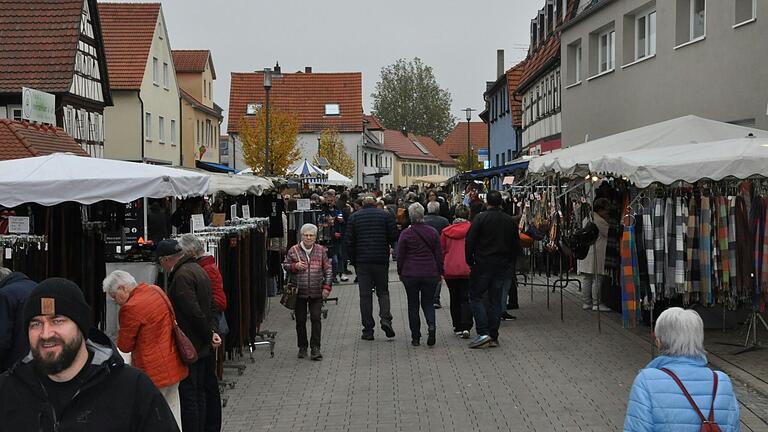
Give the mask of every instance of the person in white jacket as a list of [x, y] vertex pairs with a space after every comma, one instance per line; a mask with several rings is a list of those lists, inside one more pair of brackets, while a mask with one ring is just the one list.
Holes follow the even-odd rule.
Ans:
[[[578, 261], [578, 269], [583, 277], [583, 284], [582, 288], [583, 304], [582, 308], [585, 310], [593, 309], [592, 310], [610, 311], [612, 309], [601, 303], [600, 298], [601, 289], [606, 279], [605, 261], [609, 227], [608, 218], [609, 220], [611, 202], [605, 198], [597, 198], [593, 204], [593, 221], [599, 230], [599, 235], [596, 241], [591, 247], [586, 259]], [[583, 222], [583, 226], [590, 222], [589, 218], [585, 218]]]

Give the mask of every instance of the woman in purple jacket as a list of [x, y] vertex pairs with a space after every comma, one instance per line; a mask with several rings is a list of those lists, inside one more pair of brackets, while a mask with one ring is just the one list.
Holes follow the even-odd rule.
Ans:
[[423, 223], [424, 215], [424, 209], [420, 203], [414, 203], [407, 208], [411, 224], [407, 229], [403, 230], [399, 238], [397, 248], [397, 269], [401, 280], [405, 286], [408, 304], [408, 314], [413, 346], [419, 346], [421, 337], [420, 327], [419, 306], [420, 304], [428, 326], [428, 333], [427, 346], [434, 346], [436, 339], [435, 311], [433, 300], [435, 289], [443, 271], [442, 253], [438, 234], [434, 228]]

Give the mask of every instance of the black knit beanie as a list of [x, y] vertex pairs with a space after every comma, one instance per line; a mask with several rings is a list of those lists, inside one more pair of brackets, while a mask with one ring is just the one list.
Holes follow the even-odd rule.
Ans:
[[73, 282], [63, 278], [49, 278], [36, 285], [31, 292], [24, 306], [23, 313], [24, 323], [27, 328], [32, 318], [41, 315], [60, 315], [65, 316], [74, 321], [82, 333], [84, 338], [87, 338], [91, 326], [90, 309], [80, 288]]

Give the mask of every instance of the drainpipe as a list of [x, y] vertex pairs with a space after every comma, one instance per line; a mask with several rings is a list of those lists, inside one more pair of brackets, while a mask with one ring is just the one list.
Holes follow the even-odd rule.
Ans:
[[178, 144], [179, 148], [179, 166], [184, 166], [183, 151], [183, 144], [182, 135], [181, 131], [182, 131], [181, 123], [183, 119], [182, 118], [182, 99], [183, 98], [179, 97], [179, 129], [180, 127], [179, 136], [179, 140]]
[[145, 119], [144, 104], [142, 99], [140, 95], [140, 91], [138, 91], [137, 96], [140, 103], [140, 107], [141, 111], [140, 115], [141, 127], [141, 137], [140, 135], [141, 143], [141, 160], [143, 164], [145, 160]]

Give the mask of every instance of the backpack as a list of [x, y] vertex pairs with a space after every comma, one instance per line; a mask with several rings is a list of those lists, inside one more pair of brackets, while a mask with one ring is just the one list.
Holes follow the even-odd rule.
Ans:
[[708, 418], [704, 416], [698, 407], [688, 391], [678, 377], [670, 370], [666, 368], [659, 369], [669, 375], [676, 383], [682, 391], [689, 402], [702, 421], [700, 432], [721, 432], [721, 430], [714, 420], [714, 402], [716, 397], [718, 385], [718, 377], [716, 372], [712, 371], [714, 380], [711, 405]]
[[398, 208], [396, 212], [396, 223], [400, 225], [405, 225], [407, 222], [407, 210], [404, 208]]

